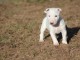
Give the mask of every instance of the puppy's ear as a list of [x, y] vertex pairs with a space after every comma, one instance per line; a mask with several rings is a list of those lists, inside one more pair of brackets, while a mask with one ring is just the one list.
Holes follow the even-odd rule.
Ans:
[[43, 12], [46, 13], [51, 9], [48, 8]]
[[59, 9], [57, 10], [61, 12], [63, 10], [61, 8], [57, 8]]

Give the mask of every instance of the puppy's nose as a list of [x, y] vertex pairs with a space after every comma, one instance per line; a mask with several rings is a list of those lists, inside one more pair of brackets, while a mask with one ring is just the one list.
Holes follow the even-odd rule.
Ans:
[[53, 25], [52, 21], [50, 24]]

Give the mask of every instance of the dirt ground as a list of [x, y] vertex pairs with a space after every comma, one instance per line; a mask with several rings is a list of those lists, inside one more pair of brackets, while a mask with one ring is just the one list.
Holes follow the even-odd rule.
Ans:
[[[5, 1], [0, 0], [0, 60], [80, 60], [80, 0], [52, 0], [48, 1], [46, 0], [46, 2], [36, 2], [34, 3], [30, 2], [26, 2], [26, 0], [22, 1], [10, 0], [12, 1], [5, 0]], [[65, 20], [66, 23], [68, 27], [67, 29], [68, 33], [68, 40], [69, 44], [65, 45], [61, 43], [61, 38], [59, 38], [60, 42], [60, 45], [56, 47], [52, 44], [52, 40], [50, 36], [48, 36], [49, 34], [47, 30], [45, 33], [45, 37], [46, 35], [45, 41], [42, 43], [39, 42], [40, 27], [42, 22], [42, 20], [44, 17], [45, 16], [44, 11], [44, 10], [49, 7], [58, 7], [62, 9], [61, 15]]]

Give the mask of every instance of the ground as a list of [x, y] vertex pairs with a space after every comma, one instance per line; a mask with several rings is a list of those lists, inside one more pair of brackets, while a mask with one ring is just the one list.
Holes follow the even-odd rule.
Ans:
[[[0, 0], [0, 60], [80, 60], [80, 0], [64, 0], [66, 1], [62, 0], [46, 0], [46, 2], [41, 0], [42, 1], [34, 0]], [[60, 45], [56, 47], [52, 44], [52, 40], [50, 36], [49, 35], [48, 31], [45, 32], [45, 37], [46, 37], [44, 42], [40, 43], [39, 40], [40, 28], [42, 21], [42, 20], [44, 17], [45, 16], [44, 11], [44, 10], [49, 7], [58, 7], [62, 9], [61, 15], [64, 19], [66, 23], [68, 28], [67, 27], [68, 35], [68, 43], [70, 44], [65, 45], [61, 43], [61, 36], [59, 39]]]

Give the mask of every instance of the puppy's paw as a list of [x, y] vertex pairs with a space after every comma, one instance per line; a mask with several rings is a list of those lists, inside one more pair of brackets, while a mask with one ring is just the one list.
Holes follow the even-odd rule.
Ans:
[[68, 44], [67, 41], [62, 41], [63, 44]]
[[53, 44], [56, 46], [58, 46], [60, 44], [57, 42]]
[[39, 40], [39, 42], [44, 42], [44, 40]]

